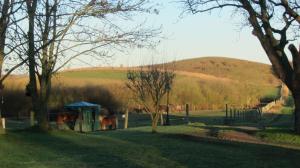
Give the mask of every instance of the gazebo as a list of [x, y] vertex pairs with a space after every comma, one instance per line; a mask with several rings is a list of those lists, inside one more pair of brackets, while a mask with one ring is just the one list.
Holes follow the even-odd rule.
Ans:
[[69, 104], [64, 106], [65, 109], [74, 111], [75, 112], [78, 114], [77, 120], [76, 120], [74, 128], [75, 131], [86, 132], [94, 131], [99, 130], [99, 120], [98, 120], [101, 107], [100, 105], [82, 101], [81, 102], [77, 102]]

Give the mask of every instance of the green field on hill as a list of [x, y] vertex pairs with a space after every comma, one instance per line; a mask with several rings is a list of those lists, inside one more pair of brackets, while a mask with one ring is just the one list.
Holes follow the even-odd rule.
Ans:
[[[270, 65], [228, 58], [212, 57], [187, 60], [184, 60], [175, 62], [175, 68], [176, 76], [170, 96], [170, 101], [172, 104], [183, 105], [187, 103], [191, 104], [194, 110], [217, 109], [224, 109], [226, 103], [227, 104], [243, 107], [244, 106], [254, 106], [260, 103], [260, 100], [266, 98], [272, 100], [278, 98], [278, 87], [280, 83], [272, 73]], [[50, 109], [60, 109], [64, 104], [76, 101], [88, 101], [100, 104], [104, 107], [116, 111], [120, 111], [124, 105], [128, 104], [131, 93], [125, 86], [127, 68], [84, 68], [82, 69], [75, 69], [61, 72], [54, 76], [53, 81], [53, 89], [50, 102]], [[11, 77], [5, 82], [6, 88], [4, 95], [4, 99], [10, 102], [9, 100], [17, 100], [15, 104], [4, 103], [4, 110], [12, 114], [12, 116], [21, 116], [28, 113], [30, 108], [29, 104], [29, 100], [24, 94], [25, 87], [28, 82], [27, 77]], [[163, 104], [167, 100], [163, 100]]]

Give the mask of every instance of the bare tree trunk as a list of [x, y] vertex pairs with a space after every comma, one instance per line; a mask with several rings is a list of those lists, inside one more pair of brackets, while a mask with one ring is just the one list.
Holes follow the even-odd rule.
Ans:
[[124, 128], [125, 129], [129, 128], [128, 127], [128, 116], [129, 118], [128, 114], [129, 116], [129, 111], [127, 107], [125, 114]]
[[37, 122], [38, 120], [38, 125], [40, 129], [46, 131], [49, 129], [48, 116], [48, 104], [50, 95], [51, 87], [51, 78], [46, 76], [42, 76], [40, 80], [40, 90], [39, 103], [40, 109], [39, 107]]
[[[2, 69], [4, 61], [5, 55], [5, 51], [4, 53], [5, 47], [5, 37], [6, 39], [5, 32], [4, 33], [3, 28], [0, 28], [0, 34], [1, 32], [0, 37], [1, 37], [0, 42], [0, 79], [2, 79]], [[3, 80], [1, 80], [0, 83], [0, 98], [2, 98], [3, 94], [4, 87]], [[0, 117], [1, 119], [2, 107], [1, 105]], [[1, 26], [1, 27], [5, 25], [2, 22], [0, 26]]]
[[296, 94], [297, 93], [293, 93], [294, 102], [295, 106], [294, 113], [294, 127], [295, 133], [300, 134], [300, 93]]
[[157, 133], [157, 124], [158, 120], [153, 120], [152, 123], [152, 133]]
[[28, 16], [28, 49], [27, 53], [29, 66], [29, 86], [28, 90], [30, 93], [32, 104], [34, 115], [35, 116], [39, 116], [40, 107], [39, 106], [39, 101], [37, 91], [37, 83], [35, 70], [36, 66], [35, 55], [35, 45], [34, 32], [35, 28], [34, 24], [35, 20], [35, 14], [36, 10], [37, 0], [33, 0], [31, 1], [26, 1]]
[[[1, 41], [0, 43], [0, 78], [2, 78], [2, 68], [4, 60], [5, 55], [4, 51], [4, 42], [2, 43]], [[2, 41], [2, 39], [0, 40]], [[1, 84], [2, 86], [2, 83]]]
[[5, 49], [6, 35], [7, 29], [9, 22], [9, 9], [12, 7], [10, 2], [9, 0], [5, 0], [2, 6], [0, 7], [2, 8], [1, 11], [0, 26], [0, 79], [2, 76], [2, 68], [5, 55]]
[[292, 76], [292, 80], [291, 85], [289, 85], [286, 83], [290, 90], [293, 96], [294, 100], [295, 107], [294, 114], [294, 127], [295, 133], [300, 134], [300, 52], [294, 45], [290, 45], [289, 48], [293, 58], [293, 66], [294, 72]]
[[160, 116], [159, 113], [156, 113], [154, 117], [153, 116], [152, 125], [152, 133], [157, 133], [157, 127]]

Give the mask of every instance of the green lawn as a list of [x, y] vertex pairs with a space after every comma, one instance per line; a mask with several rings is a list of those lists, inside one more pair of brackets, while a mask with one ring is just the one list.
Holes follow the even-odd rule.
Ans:
[[[122, 129], [115, 131], [101, 131], [92, 133], [84, 134], [68, 131], [52, 131], [48, 133], [41, 133], [30, 130], [16, 130], [16, 128], [20, 129], [22, 125], [8, 123], [9, 130], [6, 135], [0, 135], [0, 167], [3, 168], [54, 168], [79, 168], [86, 167], [90, 168], [109, 167], [210, 167], [232, 168], [251, 168], [255, 167], [270, 168], [286, 168], [299, 167], [300, 163], [300, 135], [295, 135], [289, 131], [287, 127], [277, 127], [271, 124], [288, 119], [281, 117], [269, 120], [269, 124], [266, 130], [250, 130], [244, 126], [226, 126], [222, 125], [222, 117], [225, 112], [217, 111], [192, 112], [189, 120], [193, 122], [187, 126], [183, 113], [179, 113], [171, 115], [171, 120], [172, 126], [160, 126], [157, 134], [152, 134], [148, 115], [134, 114], [130, 114], [129, 123], [130, 128], [126, 130]], [[283, 114], [290, 115], [290, 110], [285, 109]], [[236, 140], [236, 136], [240, 136], [241, 139]], [[122, 121], [120, 121], [120, 128], [122, 125]]]
[[53, 167], [58, 168], [69, 167], [67, 168], [78, 167], [171, 167], [220, 167], [224, 168], [243, 167], [268, 167], [272, 168], [281, 167], [299, 167], [300, 150], [279, 147], [268, 145], [252, 144], [221, 140], [197, 136], [203, 134], [204, 128], [194, 126], [180, 125], [181, 126], [159, 127], [160, 133], [152, 135], [150, 127], [140, 127], [124, 130], [101, 132], [90, 134], [81, 134], [73, 132], [53, 131], [48, 134], [24, 131], [11, 131], [4, 135], [0, 135], [0, 158], [1, 168], [11, 167], [34, 168]]

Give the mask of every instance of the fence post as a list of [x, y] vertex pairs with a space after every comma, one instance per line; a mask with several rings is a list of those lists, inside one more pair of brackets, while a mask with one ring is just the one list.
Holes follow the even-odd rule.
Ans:
[[5, 118], [0, 118], [0, 134], [5, 134], [6, 125], [5, 120]]
[[226, 104], [226, 121], [228, 118], [228, 104]]
[[129, 128], [128, 127], [128, 115], [129, 111], [127, 107], [125, 114], [124, 128], [125, 129]]
[[186, 118], [187, 124], [191, 123], [189, 121], [189, 104], [186, 104]]
[[32, 111], [30, 111], [30, 126], [34, 126], [35, 122], [34, 121], [34, 112]]
[[5, 129], [6, 129], [6, 125], [5, 118], [2, 118], [2, 128]]
[[262, 108], [259, 108], [260, 114], [260, 119], [262, 119]]
[[234, 115], [233, 113], [234, 117], [234, 121], [236, 118], [236, 109], [234, 109]]
[[82, 131], [83, 117], [83, 112], [81, 108], [79, 108], [79, 127], [80, 133], [84, 132]]

